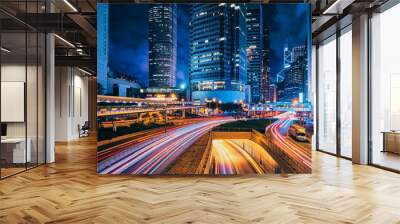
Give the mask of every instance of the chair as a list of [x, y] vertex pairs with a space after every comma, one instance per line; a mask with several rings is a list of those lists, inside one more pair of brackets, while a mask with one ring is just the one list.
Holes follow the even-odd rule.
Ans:
[[85, 124], [84, 122], [83, 126], [78, 125], [79, 138], [83, 137], [87, 137], [89, 136], [89, 132], [90, 128], [89, 121], [85, 121]]

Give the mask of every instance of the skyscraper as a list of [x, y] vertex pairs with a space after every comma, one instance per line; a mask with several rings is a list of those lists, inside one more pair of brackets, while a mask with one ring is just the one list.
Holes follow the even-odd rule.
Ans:
[[273, 103], [276, 103], [277, 101], [277, 85], [275, 84], [270, 84], [269, 89], [269, 101]]
[[247, 82], [251, 87], [251, 94], [252, 102], [255, 103], [261, 102], [263, 98], [261, 92], [262, 86], [262, 82], [266, 82], [265, 78], [264, 81], [261, 76], [262, 72], [262, 55], [263, 51], [262, 38], [262, 29], [261, 4], [246, 4], [246, 22], [247, 50], [246, 48], [247, 56]]
[[292, 61], [292, 57], [291, 52], [289, 49], [288, 45], [286, 44], [284, 48], [284, 68], [289, 68]]
[[300, 45], [302, 46], [297, 46], [293, 47], [291, 55], [291, 61], [294, 62], [300, 58], [301, 57], [305, 57], [307, 54], [307, 49], [305, 45]]
[[162, 88], [172, 88], [176, 86], [176, 69], [177, 35], [176, 37], [177, 29], [177, 8], [175, 4], [157, 4], [150, 7], [148, 21], [149, 19], [149, 33], [148, 37], [149, 45], [149, 87]]
[[97, 23], [99, 28], [97, 35], [98, 36], [97, 41], [98, 41], [97, 60], [99, 61], [97, 70], [98, 95], [102, 95], [107, 93], [107, 88], [108, 84], [107, 81], [108, 69], [109, 47], [109, 4], [98, 4], [98, 12]]
[[270, 55], [270, 51], [269, 44], [270, 46], [269, 34], [269, 30], [267, 26], [263, 26], [262, 41], [263, 48], [262, 49], [262, 58], [261, 63], [262, 61], [261, 80], [261, 88], [260, 92], [261, 92], [260, 100], [263, 102], [268, 101], [273, 102], [273, 98], [271, 96], [270, 92], [271, 90], [270, 85], [271, 81], [270, 74], [270, 59], [269, 61]]
[[285, 101], [291, 101], [295, 99], [300, 100], [300, 95], [305, 96], [305, 90], [306, 86], [305, 86], [307, 74], [307, 49], [304, 45], [302, 46], [297, 46], [292, 49], [291, 57], [292, 63], [286, 71], [284, 82], [284, 97]]
[[296, 70], [300, 73], [296, 75], [298, 76], [303, 75], [302, 92], [303, 97], [304, 101], [308, 101], [308, 82], [309, 84], [308, 75], [308, 58], [307, 56], [308, 54], [306, 45], [299, 45], [301, 46], [297, 46], [292, 49], [292, 62], [296, 63], [298, 67], [299, 66], [300, 66], [299, 70]]
[[190, 87], [192, 100], [204, 102], [207, 99], [215, 99], [224, 102], [231, 102], [244, 100], [244, 86], [246, 78], [246, 55], [244, 50], [246, 46], [245, 33], [246, 25], [245, 16], [242, 5], [221, 3], [219, 4], [195, 4], [192, 8], [190, 22]]

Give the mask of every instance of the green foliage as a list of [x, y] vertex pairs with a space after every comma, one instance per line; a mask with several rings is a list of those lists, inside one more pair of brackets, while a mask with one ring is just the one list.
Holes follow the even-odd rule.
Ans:
[[241, 112], [242, 110], [242, 109], [241, 105], [232, 103], [224, 103], [226, 104], [221, 104], [221, 105], [220, 109], [225, 112]]
[[217, 102], [208, 102], [206, 105], [208, 108], [214, 110], [218, 108], [219, 109], [225, 112], [241, 112], [242, 110], [242, 109], [241, 105], [232, 103], [223, 103], [221, 104]]
[[114, 138], [116, 137], [125, 135], [137, 132], [160, 127], [165, 126], [160, 124], [152, 123], [146, 125], [139, 123], [135, 124], [133, 124], [129, 127], [118, 127], [116, 132], [113, 131], [113, 128], [98, 128], [98, 141], [100, 141]]
[[265, 131], [265, 128], [273, 122], [276, 120], [274, 119], [257, 119], [253, 120], [241, 120], [223, 124], [217, 127], [225, 128], [229, 128], [236, 129], [234, 128], [250, 129], [254, 129], [262, 133], [266, 132]]
[[217, 103], [215, 102], [207, 102], [206, 106], [208, 107], [206, 108], [212, 109], [213, 109], [213, 110], [217, 108]]

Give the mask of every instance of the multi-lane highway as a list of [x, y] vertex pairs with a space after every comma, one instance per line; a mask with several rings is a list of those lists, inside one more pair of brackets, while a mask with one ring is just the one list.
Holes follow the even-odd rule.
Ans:
[[[97, 162], [100, 162], [110, 157], [119, 153], [136, 144], [141, 143], [165, 133], [165, 132], [169, 132], [178, 128], [181, 128], [187, 125], [196, 123], [206, 120], [203, 118], [192, 118], [188, 119], [178, 120], [169, 121], [175, 125], [172, 126], [155, 128], [147, 130], [121, 136], [109, 140], [105, 140], [98, 142]], [[119, 142], [125, 142], [123, 143], [117, 143]]]
[[260, 174], [264, 173], [262, 169], [254, 160], [249, 154], [236, 144], [229, 140], [213, 140], [212, 150], [213, 172], [211, 173], [218, 174], [228, 175], [235, 174], [241, 174], [256, 173]]
[[266, 133], [267, 137], [273, 138], [272, 139], [273, 144], [283, 151], [297, 163], [297, 169], [302, 172], [310, 172], [312, 167], [311, 156], [311, 149], [309, 145], [299, 143], [287, 136], [287, 132], [293, 121], [294, 117], [290, 115], [283, 115], [279, 116], [278, 120], [266, 128]]
[[[216, 118], [198, 119], [182, 124], [177, 127], [170, 127], [167, 132], [163, 129], [154, 129], [135, 134], [131, 140], [124, 143], [109, 147], [106, 147], [98, 151], [98, 172], [102, 174], [162, 174], [194, 143], [204, 134], [209, 131], [214, 127], [226, 122], [232, 121], [232, 118], [224, 117]], [[244, 174], [253, 173], [257, 174], [278, 172], [279, 168], [274, 159], [268, 154], [264, 148], [249, 140], [234, 140], [213, 140], [211, 152], [211, 158], [212, 164], [209, 173], [226, 175], [233, 174]], [[300, 143], [287, 136], [287, 132], [292, 123], [295, 118], [290, 114], [282, 114], [277, 121], [267, 127], [266, 131], [266, 135], [279, 150], [284, 151], [287, 156], [291, 158], [289, 162], [295, 163], [294, 167], [299, 172], [309, 172], [311, 169], [311, 151], [308, 144]]]
[[160, 133], [150, 137], [144, 137], [145, 139], [134, 144], [126, 143], [126, 147], [123, 146], [121, 150], [98, 163], [98, 172], [102, 174], [137, 174], [141, 175], [146, 174], [161, 174], [191, 145], [201, 137], [201, 136], [214, 127], [226, 122], [232, 121], [232, 118], [214, 118], [205, 120], [192, 124], [185, 125], [176, 129], [170, 130], [166, 133]]
[[277, 166], [277, 164], [265, 150], [264, 148], [248, 139], [235, 140], [229, 139], [231, 140], [226, 139], [222, 140], [213, 140], [212, 145], [212, 150], [211, 157], [212, 164], [211, 168], [210, 173], [215, 174], [231, 175], [236, 174], [255, 174], [274, 173]]

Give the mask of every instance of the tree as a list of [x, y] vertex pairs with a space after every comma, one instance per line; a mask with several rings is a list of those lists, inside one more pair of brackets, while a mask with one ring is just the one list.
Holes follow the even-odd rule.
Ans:
[[215, 110], [217, 107], [217, 106], [216, 102], [209, 102], [205, 105], [207, 105], [207, 108]]
[[239, 104], [229, 103], [224, 103], [226, 104], [221, 104], [221, 110], [223, 110], [225, 112], [238, 112], [242, 111], [242, 109], [240, 105]]

